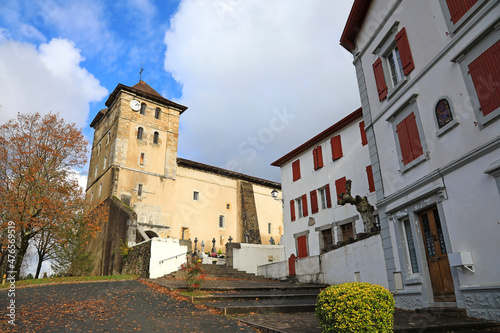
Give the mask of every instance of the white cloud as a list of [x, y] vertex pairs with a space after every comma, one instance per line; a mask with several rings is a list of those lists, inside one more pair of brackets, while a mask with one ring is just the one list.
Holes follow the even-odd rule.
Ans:
[[53, 39], [48, 43], [41, 44], [38, 50], [34, 45], [11, 40], [3, 40], [0, 46], [0, 123], [3, 123], [16, 116], [18, 112], [27, 113], [39, 112], [45, 114], [51, 111], [58, 112], [67, 121], [76, 123], [80, 126], [84, 126], [89, 113], [89, 103], [100, 101], [108, 94], [108, 90], [101, 86], [98, 80], [84, 68], [79, 65], [84, 60], [71, 41], [60, 39]]
[[181, 117], [181, 132], [179, 140], [179, 155], [185, 157], [266, 178], [279, 179], [279, 170], [268, 165], [285, 154], [356, 109], [360, 105], [354, 67], [339, 45], [339, 40], [353, 1], [324, 1], [320, 0], [302, 1], [278, 0], [273, 1], [257, 0], [253, 1], [221, 0], [216, 1], [186, 0], [181, 2], [178, 11], [171, 21], [171, 28], [165, 35], [166, 51], [165, 68], [182, 86], [182, 97], [178, 102], [190, 107]]

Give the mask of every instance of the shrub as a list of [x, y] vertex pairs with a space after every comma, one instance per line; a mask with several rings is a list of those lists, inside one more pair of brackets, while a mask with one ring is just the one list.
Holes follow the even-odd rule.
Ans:
[[355, 332], [392, 332], [394, 315], [394, 299], [391, 293], [381, 286], [375, 285], [369, 283], [353, 282], [328, 287], [319, 294], [315, 311], [317, 317], [324, 332], [336, 332], [340, 333]]
[[186, 263], [181, 266], [181, 271], [183, 271], [187, 289], [189, 292], [199, 293], [200, 290], [207, 275], [203, 270], [201, 260], [199, 260], [195, 257], [188, 256]]

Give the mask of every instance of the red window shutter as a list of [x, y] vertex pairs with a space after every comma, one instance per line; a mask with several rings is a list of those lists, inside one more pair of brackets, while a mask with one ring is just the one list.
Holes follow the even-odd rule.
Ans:
[[403, 27], [396, 36], [396, 41], [400, 56], [401, 61], [403, 68], [404, 75], [407, 75], [415, 68], [409, 44], [405, 28]]
[[367, 136], [365, 130], [365, 125], [364, 121], [361, 121], [359, 124], [360, 131], [361, 137], [361, 142], [363, 146], [367, 144]]
[[318, 191], [314, 190], [310, 192], [311, 206], [311, 211], [313, 214], [318, 212], [319, 210], [317, 196], [317, 192]]
[[327, 207], [330, 208], [332, 207], [331, 198], [330, 189], [330, 185], [328, 184], [326, 184], [325, 189], [326, 195]]
[[291, 221], [295, 221], [296, 220], [295, 209], [295, 204], [294, 200], [290, 200], [290, 209], [291, 217]]
[[304, 217], [308, 216], [308, 212], [307, 199], [307, 195], [305, 194], [303, 195], [302, 196], [302, 201], [303, 217]]
[[386, 83], [383, 70], [382, 63], [381, 59], [379, 57], [372, 66], [373, 66], [376, 84], [380, 101], [381, 101], [386, 97], [388, 92]]
[[343, 193], [346, 193], [345, 184], [346, 186], [346, 176], [335, 181], [336, 190], [337, 196], [337, 201], [339, 196], [339, 195]]
[[370, 165], [366, 167], [366, 170], [368, 182], [369, 188], [369, 192], [374, 192], [375, 190], [374, 179], [373, 177], [372, 166]]
[[408, 133], [412, 154], [412, 160], [415, 159], [423, 154], [423, 151], [420, 138], [416, 121], [416, 118], [413, 112], [406, 118], [406, 122]]
[[477, 58], [469, 65], [469, 73], [473, 81], [480, 105], [480, 109], [485, 117], [500, 106], [500, 86], [498, 83], [500, 80], [500, 41], [497, 41], [496, 43]]
[[317, 162], [318, 168], [320, 168], [324, 166], [323, 161], [322, 151], [322, 147], [320, 146], [319, 146], [315, 149], [317, 149]]
[[399, 141], [403, 164], [405, 165], [409, 163], [413, 160], [410, 142], [408, 132], [407, 130], [406, 119], [405, 119], [399, 123], [396, 127], [396, 133], [397, 131]]
[[450, 20], [455, 24], [459, 21], [462, 16], [479, 0], [446, 0], [450, 13], [451, 17]]
[[292, 163], [292, 169], [293, 177], [293, 181], [295, 181], [301, 178], [300, 167], [300, 160], [296, 160], [296, 161]]
[[343, 155], [340, 135], [338, 135], [331, 138], [331, 144], [333, 160], [335, 160], [342, 157]]
[[317, 148], [313, 149], [313, 156], [314, 170], [317, 170], [318, 168], [318, 162], [317, 153], [317, 149], [315, 149]]
[[307, 238], [306, 240], [307, 235], [305, 235], [297, 238], [298, 256], [298, 258], [303, 258], [308, 256], [307, 249]]

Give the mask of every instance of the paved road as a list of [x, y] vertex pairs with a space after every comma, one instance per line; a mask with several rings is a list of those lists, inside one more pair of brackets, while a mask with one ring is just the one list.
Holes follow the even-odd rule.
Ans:
[[150, 332], [256, 332], [253, 329], [230, 318], [208, 312], [204, 309], [200, 309], [188, 302], [175, 299], [169, 295], [153, 289], [139, 281], [118, 281], [114, 282], [104, 282], [65, 284], [18, 288], [16, 292], [15, 302], [16, 308], [15, 327], [8, 323], [7, 308], [10, 300], [6, 290], [0, 292], [0, 332], [133, 332], [137, 331]]

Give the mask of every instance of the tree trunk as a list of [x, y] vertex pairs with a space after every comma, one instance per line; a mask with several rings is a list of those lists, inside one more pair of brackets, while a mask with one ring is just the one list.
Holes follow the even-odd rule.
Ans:
[[[16, 282], [17, 281], [18, 281], [20, 276], [20, 272], [21, 266], [29, 244], [29, 241], [32, 236], [29, 234], [25, 234], [23, 230], [22, 229], [20, 233], [21, 237], [21, 243], [20, 247], [17, 248], [16, 260], [14, 269]], [[9, 266], [8, 271], [12, 271]]]
[[42, 264], [44, 260], [44, 254], [40, 255], [40, 252], [38, 255], [38, 260], [39, 258], [38, 262], [36, 272], [34, 279], [38, 279], [39, 278], [39, 274], [41, 270]]

